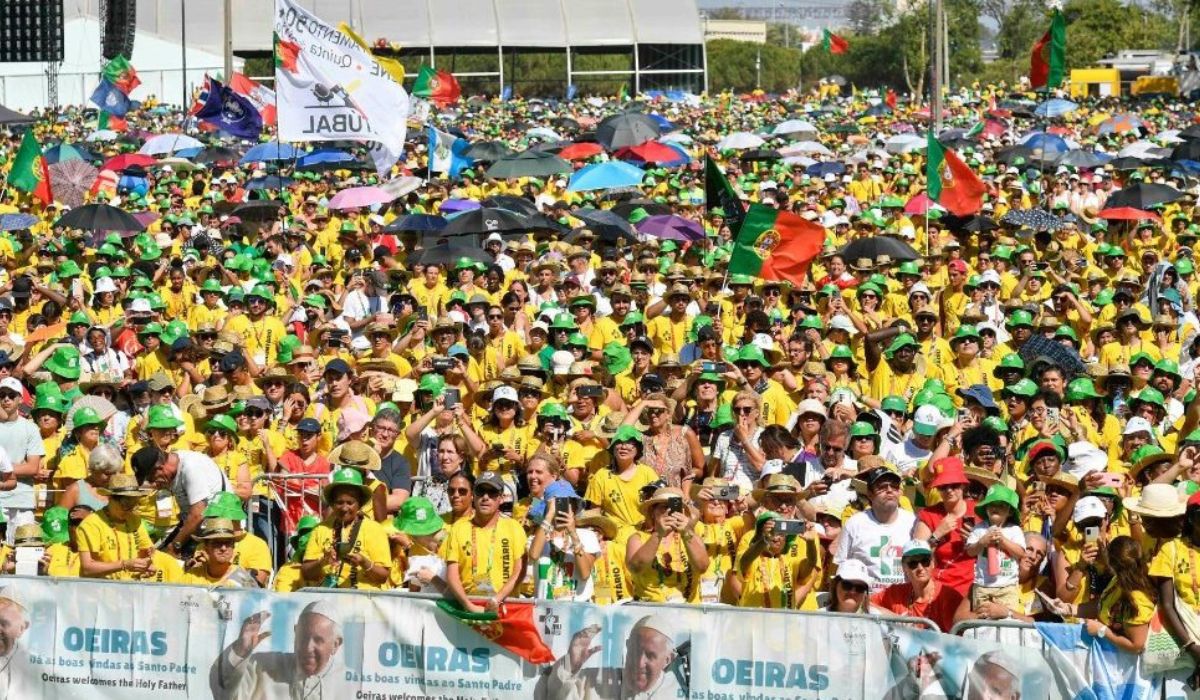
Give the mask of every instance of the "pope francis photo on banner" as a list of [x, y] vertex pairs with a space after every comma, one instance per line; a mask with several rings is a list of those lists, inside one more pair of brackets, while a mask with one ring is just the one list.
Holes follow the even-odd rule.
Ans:
[[582, 668], [588, 659], [601, 649], [592, 644], [601, 629], [596, 625], [584, 628], [574, 635], [567, 654], [554, 663], [547, 675], [540, 679], [535, 695], [538, 700], [662, 700], [684, 697], [679, 681], [672, 667], [678, 656], [672, 628], [661, 615], [649, 615], [640, 619], [632, 626], [625, 644], [625, 660], [622, 668]]
[[38, 696], [35, 688], [41, 683], [28, 663], [29, 655], [25, 648], [18, 643], [30, 626], [25, 609], [17, 600], [12, 588], [0, 588], [0, 700], [16, 700]]
[[214, 700], [339, 700], [354, 696], [346, 682], [344, 662], [339, 654], [343, 645], [342, 629], [334, 614], [332, 606], [326, 602], [313, 602], [304, 607], [294, 627], [293, 652], [256, 652], [255, 648], [271, 634], [264, 628], [270, 613], [260, 612], [250, 616], [243, 623], [237, 640], [222, 652], [211, 668], [209, 678]]

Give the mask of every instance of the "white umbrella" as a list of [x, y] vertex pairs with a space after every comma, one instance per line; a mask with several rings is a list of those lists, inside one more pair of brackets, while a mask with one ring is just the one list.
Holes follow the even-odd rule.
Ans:
[[420, 188], [424, 183], [421, 178], [407, 176], [403, 176], [381, 184], [378, 186], [385, 191], [395, 199], [402, 197]]
[[546, 127], [536, 127], [527, 131], [526, 135], [530, 137], [542, 138], [551, 141], [561, 141], [562, 137], [550, 128]]
[[203, 147], [203, 143], [196, 139], [185, 134], [175, 133], [157, 135], [146, 141], [138, 152], [145, 155], [157, 155], [170, 154], [180, 150]]
[[87, 142], [109, 141], [117, 139], [120, 135], [113, 130], [103, 129], [92, 133], [86, 139]]
[[1174, 145], [1185, 142], [1183, 141], [1185, 140], [1179, 137], [1180, 130], [1174, 129], [1159, 132], [1156, 136], [1156, 140], [1165, 145]]
[[824, 155], [832, 155], [832, 153], [826, 146], [814, 141], [801, 141], [778, 149], [780, 154], [784, 156], [805, 155], [813, 155], [817, 154]]
[[815, 137], [819, 130], [812, 124], [804, 120], [792, 119], [783, 122], [775, 126], [772, 132], [775, 135], [785, 135], [810, 134]]
[[790, 156], [783, 158], [781, 162], [787, 165], [797, 165], [805, 168], [816, 163], [817, 161], [807, 156], [799, 155], [794, 156]]
[[689, 145], [693, 143], [693, 138], [682, 132], [673, 132], [662, 136], [659, 140], [661, 141]]
[[1158, 148], [1159, 145], [1147, 140], [1139, 140], [1122, 148], [1118, 153], [1118, 157], [1129, 157], [1142, 158], [1151, 157], [1151, 152]]
[[887, 161], [891, 154], [881, 149], [864, 149], [856, 152], [845, 160], [849, 163], [865, 163], [875, 159]]
[[197, 164], [183, 158], [173, 157], [168, 157], [158, 161], [151, 167], [156, 167], [171, 166], [173, 171], [191, 171], [205, 168], [204, 164]]
[[925, 148], [927, 144], [925, 137], [908, 134], [903, 134], [891, 137], [885, 141], [884, 147], [887, 152], [893, 154], [902, 154], [907, 153]]
[[726, 136], [719, 141], [715, 147], [719, 150], [741, 150], [761, 147], [766, 143], [760, 136], [747, 132], [735, 132]]

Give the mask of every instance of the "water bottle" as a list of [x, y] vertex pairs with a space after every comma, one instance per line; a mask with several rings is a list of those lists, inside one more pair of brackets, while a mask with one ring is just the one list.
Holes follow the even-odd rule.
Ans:
[[547, 556], [542, 556], [537, 561], [537, 578], [536, 597], [540, 599], [549, 600], [553, 598], [553, 592], [550, 583], [550, 576], [553, 566], [553, 562], [551, 558]]
[[1123, 416], [1126, 403], [1123, 389], [1119, 389], [1114, 393], [1113, 404], [1113, 413], [1118, 416]]

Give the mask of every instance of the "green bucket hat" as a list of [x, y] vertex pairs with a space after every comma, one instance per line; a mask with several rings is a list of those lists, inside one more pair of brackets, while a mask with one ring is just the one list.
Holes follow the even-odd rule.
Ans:
[[1009, 353], [1002, 358], [993, 371], [993, 375], [997, 376], [1004, 370], [1018, 370], [1023, 372], [1025, 369], [1025, 365], [1020, 355], [1016, 353]]
[[207, 421], [204, 427], [205, 431], [222, 430], [234, 435], [238, 434], [238, 427], [236, 421], [230, 416], [226, 414], [217, 414]]
[[537, 413], [537, 419], [540, 421], [544, 419], [570, 422], [570, 416], [564, 406], [557, 402], [549, 401], [542, 404]]
[[957, 342], [968, 339], [974, 340], [977, 342], [981, 342], [981, 337], [977, 329], [972, 325], [963, 325], [958, 328], [949, 341], [952, 347]]
[[396, 529], [411, 536], [425, 536], [434, 534], [444, 529], [444, 522], [438, 515], [436, 509], [430, 500], [421, 496], [416, 496], [408, 499], [403, 503], [399, 512], [392, 522]]
[[610, 375], [617, 375], [626, 370], [632, 363], [632, 358], [629, 349], [616, 341], [612, 341], [605, 346], [602, 351], [604, 365]]
[[869, 423], [862, 421], [857, 421], [851, 425], [850, 435], [850, 439], [861, 438], [870, 438], [877, 450], [881, 439], [877, 430]]
[[216, 279], [208, 278], [203, 283], [200, 288], [201, 293], [210, 292], [220, 294], [224, 292], [220, 284]]
[[246, 519], [246, 513], [241, 499], [234, 493], [227, 491], [221, 491], [214, 494], [210, 499], [203, 512], [203, 518], [224, 518], [236, 521], [240, 521]]
[[1182, 376], [1180, 373], [1178, 363], [1169, 359], [1162, 359], [1155, 364], [1153, 372], [1166, 374], [1175, 377], [1177, 382], [1182, 381]]
[[572, 315], [564, 312], [556, 315], [553, 320], [549, 328], [551, 329], [576, 331], [578, 327]]
[[634, 209], [629, 213], [628, 218], [629, 223], [636, 224], [650, 217], [648, 213], [642, 206]]
[[440, 397], [444, 393], [445, 387], [445, 379], [441, 375], [434, 373], [427, 373], [421, 377], [416, 392], [429, 392], [434, 399]]
[[[61, 392], [55, 393], [50, 392], [37, 394], [32, 412], [43, 411], [48, 411], [64, 415], [69, 411], [70, 401], [63, 396]], [[58, 385], [51, 383], [47, 383], [40, 386], [53, 386], [56, 390]]]
[[1145, 403], [1154, 405], [1160, 408], [1165, 408], [1165, 399], [1162, 393], [1158, 389], [1148, 386], [1145, 387], [1135, 395], [1131, 397], [1131, 404]]
[[999, 434], [1004, 434], [1008, 432], [1008, 426], [1004, 419], [998, 416], [988, 416], [982, 421], [982, 426], [990, 429]]
[[753, 344], [747, 344], [738, 351], [737, 362], [755, 362], [766, 368], [770, 368], [771, 364], [766, 358], [761, 348]]
[[642, 432], [632, 425], [620, 425], [610, 441], [610, 445], [622, 442], [636, 442], [639, 444], [643, 444], [643, 437]]
[[915, 261], [902, 261], [898, 267], [895, 273], [898, 276], [902, 275], [919, 276], [921, 275], [919, 268]]
[[61, 280], [76, 277], [82, 275], [82, 271], [76, 261], [70, 259], [60, 263], [57, 269], [57, 277]]
[[176, 429], [183, 425], [182, 421], [177, 418], [172, 410], [171, 406], [163, 404], [158, 404], [150, 407], [147, 416], [146, 429], [166, 429], [171, 430]]
[[1069, 402], [1078, 402], [1093, 399], [1102, 398], [1102, 395], [1097, 392], [1092, 379], [1088, 377], [1078, 377], [1069, 383], [1066, 390], [1066, 400]]
[[1016, 309], [1009, 317], [1005, 324], [1007, 328], [1011, 329], [1022, 326], [1033, 327], [1033, 318], [1029, 311], [1022, 309]]
[[568, 347], [588, 347], [589, 342], [586, 336], [576, 331], [571, 333], [568, 337], [567, 344]]
[[330, 483], [323, 488], [324, 501], [329, 504], [332, 500], [331, 495], [334, 490], [340, 488], [353, 487], [360, 495], [363, 502], [370, 500], [372, 496], [372, 489], [364, 484], [363, 472], [352, 467], [344, 467], [332, 472]]
[[896, 337], [888, 347], [885, 352], [886, 357], [891, 358], [900, 350], [906, 347], [913, 347], [919, 349], [920, 345], [911, 334], [903, 333]]
[[46, 510], [43, 515], [42, 524], [43, 539], [50, 544], [63, 544], [69, 541], [69, 512], [65, 507], [55, 506]]
[[835, 345], [826, 361], [827, 364], [834, 360], [844, 360], [854, 364], [855, 360], [853, 352], [848, 346], [842, 345]]
[[270, 289], [270, 288], [265, 285], [260, 284], [254, 286], [247, 296], [248, 298], [255, 297], [263, 299], [270, 303], [274, 303], [274, 295]]
[[49, 359], [43, 365], [50, 373], [69, 380], [77, 380], [81, 375], [79, 350], [73, 346], [64, 346], [56, 349]]
[[1026, 378], [1022, 379], [1009, 386], [1004, 387], [1001, 391], [1008, 394], [1030, 398], [1037, 394], [1039, 386], [1030, 379]]
[[982, 518], [987, 518], [987, 513], [986, 509], [988, 505], [999, 503], [1009, 506], [1014, 516], [1019, 510], [1019, 499], [1017, 493], [1012, 489], [1003, 484], [994, 484], [989, 487], [985, 496], [976, 506], [975, 513]]
[[91, 326], [91, 320], [85, 312], [81, 311], [77, 311], [71, 315], [68, 321], [68, 326], [84, 325]]
[[76, 429], [87, 426], [103, 425], [105, 422], [93, 408], [89, 406], [84, 406], [77, 409], [72, 417], [73, 427]]

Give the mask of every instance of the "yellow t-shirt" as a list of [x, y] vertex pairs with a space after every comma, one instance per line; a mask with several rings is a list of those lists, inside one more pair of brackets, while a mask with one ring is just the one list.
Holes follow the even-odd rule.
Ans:
[[1200, 608], [1200, 572], [1197, 564], [1200, 560], [1200, 550], [1182, 539], [1177, 538], [1164, 543], [1151, 561], [1148, 574], [1151, 578], [1172, 578], [1177, 595], [1194, 609]]
[[153, 575], [147, 578], [138, 579], [139, 581], [172, 584], [179, 584], [184, 582], [184, 571], [180, 562], [170, 555], [156, 549], [152, 554], [152, 560], [155, 571]]
[[620, 526], [640, 527], [645, 519], [638, 508], [640, 501], [639, 491], [645, 486], [658, 480], [658, 475], [654, 470], [643, 464], [638, 464], [629, 480], [625, 480], [607, 468], [598, 471], [590, 477], [584, 498], [597, 506]]
[[[695, 569], [682, 538], [676, 535], [668, 544], [660, 543], [654, 561], [640, 573], [631, 571], [634, 599], [643, 602], [683, 602], [696, 603], [700, 602], [699, 591], [702, 572]], [[637, 532], [632, 535], [627, 546], [640, 547], [649, 539], [649, 533]]]
[[289, 563], [282, 566], [276, 574], [272, 586], [273, 590], [277, 592], [288, 593], [299, 591], [303, 588], [320, 586], [320, 582], [311, 582], [304, 579], [300, 563]]
[[493, 527], [478, 527], [472, 520], [462, 519], [450, 526], [448, 536], [442, 549], [443, 556], [447, 563], [458, 563], [460, 579], [466, 594], [490, 596], [501, 590], [523, 564], [526, 545], [526, 534], [518, 522], [512, 518], [501, 516]]
[[1100, 607], [1098, 620], [1104, 624], [1110, 626], [1118, 623], [1124, 626], [1138, 626], [1148, 624], [1156, 609], [1156, 603], [1144, 592], [1136, 590], [1130, 592], [1132, 606], [1118, 605], [1121, 592], [1115, 579], [1110, 581], [1100, 598]]
[[219, 586], [226, 587], [234, 585], [227, 578], [228, 574], [236, 570], [233, 566], [226, 575], [219, 577], [212, 576], [207, 572], [207, 568], [203, 565], [199, 565], [183, 571], [181, 583], [187, 585], [197, 585], [209, 587]]
[[80, 576], [80, 564], [79, 555], [63, 543], [47, 545], [46, 550], [50, 557], [50, 561], [47, 570], [47, 575], [54, 578], [75, 578]]
[[[153, 549], [153, 543], [143, 525], [140, 517], [132, 515], [123, 523], [116, 523], [109, 516], [106, 510], [102, 509], [88, 516], [79, 526], [76, 531], [77, 545], [79, 552], [88, 552], [93, 560], [105, 563], [114, 563], [119, 561], [138, 558], [139, 551]], [[102, 577], [109, 580], [134, 580], [133, 572], [117, 571]]]
[[237, 543], [235, 547], [234, 564], [248, 570], [254, 570], [271, 572], [274, 568], [270, 551], [266, 541], [260, 537], [248, 532], [247, 536]]
[[[384, 527], [367, 516], [363, 516], [359, 530], [352, 546], [352, 551], [363, 554], [373, 563], [381, 564], [390, 569], [392, 562], [390, 543]], [[332, 548], [336, 540], [334, 528], [328, 522], [323, 522], [313, 530], [304, 554], [304, 561], [321, 560], [324, 556], [325, 552]], [[382, 585], [368, 583], [358, 576], [358, 567], [342, 562], [334, 570], [325, 572], [336, 576], [339, 588], [382, 589]], [[342, 527], [342, 538], [348, 537], [350, 528]]]
[[606, 605], [622, 600], [627, 600], [632, 597], [631, 578], [625, 562], [626, 549], [623, 543], [616, 541], [609, 541], [602, 545], [603, 551], [596, 559], [593, 565], [593, 602], [598, 605]]

